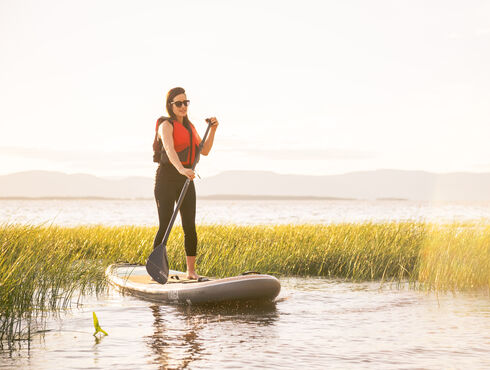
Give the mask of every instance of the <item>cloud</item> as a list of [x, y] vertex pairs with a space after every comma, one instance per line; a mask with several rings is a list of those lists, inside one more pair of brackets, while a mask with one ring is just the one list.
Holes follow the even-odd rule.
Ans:
[[[132, 162], [152, 161], [152, 153], [135, 151], [131, 152], [97, 151], [63, 150], [40, 148], [8, 147], [0, 147], [0, 156], [6, 156], [26, 159], [45, 160], [56, 162], [84, 163], [95, 162], [125, 163]], [[256, 149], [242, 147], [225, 150], [265, 159], [280, 160], [350, 160], [369, 159], [377, 157], [377, 153], [363, 151], [339, 149]]]
[[482, 29], [478, 29], [475, 31], [475, 35], [478, 37], [481, 37], [490, 36], [490, 28], [480, 28]]
[[9, 147], [0, 147], [0, 156], [4, 156], [37, 160], [45, 160], [57, 162], [85, 163], [99, 161], [122, 162], [139, 162], [143, 160], [152, 160], [152, 153], [142, 152], [130, 152], [98, 151], [86, 151], [74, 150], [76, 151], [39, 148]]
[[266, 159], [279, 160], [306, 160], [310, 161], [315, 160], [351, 160], [370, 159], [376, 157], [376, 153], [361, 151], [340, 149], [312, 150], [291, 149], [287, 150], [260, 150], [250, 150], [246, 151], [247, 154]]
[[478, 28], [480, 29], [476, 29], [472, 32], [461, 33], [459, 32], [453, 32], [449, 34], [449, 39], [454, 40], [461, 40], [477, 38], [485, 38], [489, 36], [490, 36], [490, 28]]
[[453, 32], [449, 34], [449, 39], [454, 40], [462, 40], [464, 38], [462, 34], [461, 33]]
[[490, 171], [490, 163], [478, 163], [473, 165], [472, 168], [477, 171]]

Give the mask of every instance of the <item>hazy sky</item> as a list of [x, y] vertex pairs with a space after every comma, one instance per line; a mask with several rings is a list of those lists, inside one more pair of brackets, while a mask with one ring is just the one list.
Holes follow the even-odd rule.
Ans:
[[155, 119], [164, 113], [165, 92], [176, 85], [186, 88], [191, 104], [188, 114], [200, 133], [205, 131], [204, 117], [216, 115], [220, 122], [212, 154], [201, 161], [198, 172], [204, 177], [228, 170], [264, 170], [286, 173], [321, 175], [384, 168], [438, 171], [490, 171], [490, 1], [266, 1], [120, 1], [0, 1], [0, 174], [37, 169], [110, 176], [155, 175], [151, 149]]

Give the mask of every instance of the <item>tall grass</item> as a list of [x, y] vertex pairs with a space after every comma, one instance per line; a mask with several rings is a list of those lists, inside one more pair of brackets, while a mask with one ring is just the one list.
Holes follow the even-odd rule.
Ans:
[[443, 226], [432, 226], [430, 233], [421, 246], [415, 269], [416, 276], [426, 289], [447, 291], [478, 290], [485, 289], [488, 293], [490, 289], [490, 225], [455, 224]]
[[[354, 280], [377, 280], [410, 281], [415, 285], [434, 290], [488, 290], [490, 286], [490, 224], [460, 224], [440, 225], [406, 222], [408, 223], [311, 225], [251, 226], [198, 226], [199, 243], [198, 252], [199, 273], [210, 276], [228, 276], [251, 270], [283, 275], [321, 276]], [[30, 333], [31, 323], [46, 311], [66, 307], [76, 295], [101, 291], [105, 286], [104, 268], [110, 264], [121, 261], [143, 265], [152, 249], [152, 243], [156, 227], [52, 227], [5, 225], [0, 227], [0, 344], [6, 339], [18, 338]], [[185, 259], [182, 228], [176, 227], [172, 233], [167, 247], [172, 269], [185, 270]]]

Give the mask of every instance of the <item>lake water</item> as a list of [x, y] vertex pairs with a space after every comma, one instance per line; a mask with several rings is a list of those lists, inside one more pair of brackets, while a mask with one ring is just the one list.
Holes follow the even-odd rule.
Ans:
[[[295, 369], [354, 368], [390, 369], [397, 368], [490, 368], [490, 293], [443, 295], [428, 294], [403, 287], [381, 287], [379, 283], [353, 283], [317, 278], [281, 277], [282, 291], [277, 301], [270, 306], [231, 308], [158, 305], [119, 294], [112, 290], [98, 298], [86, 297], [80, 307], [48, 320], [45, 334], [35, 334], [29, 349], [24, 341], [17, 350], [0, 352], [0, 369], [51, 369], [55, 368], [78, 369], [146, 369], [187, 368], [196, 369], [241, 368]], [[490, 203], [432, 203], [400, 201], [222, 201], [198, 200], [197, 222], [203, 224], [258, 224], [417, 221], [443, 222], [476, 220], [490, 223]], [[157, 225], [155, 203], [150, 200], [0, 200], [0, 223], [79, 225]], [[110, 335], [99, 339], [93, 338], [92, 310], [96, 312], [102, 326]]]
[[[197, 224], [232, 224], [245, 225], [268, 224], [334, 223], [347, 222], [420, 221], [443, 222], [476, 220], [490, 222], [490, 202], [474, 203], [438, 203], [403, 201], [335, 201], [325, 200], [307, 201], [303, 200], [293, 201], [208, 200], [198, 199], [196, 220]], [[41, 224], [55, 224], [67, 226], [104, 224], [105, 225], [157, 225], [158, 221], [155, 202], [151, 200], [0, 200], [0, 223]], [[179, 217], [177, 223], [181, 222]]]
[[[208, 308], [160, 305], [121, 295], [112, 290], [97, 300], [89, 297], [80, 308], [48, 321], [45, 334], [36, 334], [29, 350], [25, 347], [10, 353], [5, 351], [0, 354], [0, 368], [47, 369], [61, 368], [72, 369], [153, 369], [176, 368], [205, 369], [227, 368], [308, 369], [341, 368], [367, 368], [378, 369], [411, 368], [437, 369], [446, 368], [490, 368], [490, 300], [488, 295], [435, 295], [398, 287], [381, 287], [379, 283], [349, 283], [317, 278], [282, 278], [282, 290], [275, 305], [241, 308], [216, 306]], [[92, 311], [96, 312], [101, 325], [110, 335], [97, 339], [93, 337]]]

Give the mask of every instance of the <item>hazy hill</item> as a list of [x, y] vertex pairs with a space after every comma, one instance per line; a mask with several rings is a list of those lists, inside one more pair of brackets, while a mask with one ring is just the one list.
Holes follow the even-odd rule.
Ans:
[[[249, 196], [253, 195], [282, 197], [286, 196], [305, 197], [326, 197], [367, 199], [390, 198], [400, 198], [414, 200], [447, 200], [490, 201], [490, 173], [477, 174], [473, 173], [461, 173], [439, 174], [415, 171], [380, 170], [376, 171], [357, 172], [340, 175], [326, 176], [281, 175], [270, 172], [230, 171], [196, 181], [199, 196], [220, 195], [242, 195]], [[107, 179], [85, 174], [69, 174], [43, 171], [30, 171], [0, 176], [0, 197], [86, 197], [149, 198], [153, 197], [154, 178], [147, 177], [131, 177], [123, 179]]]
[[153, 179], [142, 177], [131, 177], [123, 179], [115, 180], [106, 179], [86, 174], [66, 174], [57, 172], [39, 171], [30, 171], [0, 176], [0, 197], [10, 197], [14, 196], [27, 197], [108, 197], [121, 198], [152, 197]]
[[490, 173], [479, 174], [471, 173], [461, 173], [439, 174], [417, 171], [379, 170], [378, 171], [356, 172], [340, 175], [320, 176], [280, 175], [269, 172], [226, 172], [204, 180], [199, 189], [202, 194], [214, 193], [225, 194], [250, 194], [271, 195], [322, 196], [326, 197], [371, 199], [386, 198], [400, 198], [414, 200], [490, 200]]

